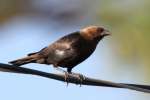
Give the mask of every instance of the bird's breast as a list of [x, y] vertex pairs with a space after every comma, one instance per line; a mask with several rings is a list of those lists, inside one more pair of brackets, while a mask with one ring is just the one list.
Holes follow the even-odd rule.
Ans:
[[78, 46], [76, 50], [77, 54], [78, 55], [76, 61], [77, 59], [77, 63], [81, 63], [82, 62], [86, 59], [95, 51], [96, 47], [97, 44], [96, 44], [92, 42], [81, 41]]

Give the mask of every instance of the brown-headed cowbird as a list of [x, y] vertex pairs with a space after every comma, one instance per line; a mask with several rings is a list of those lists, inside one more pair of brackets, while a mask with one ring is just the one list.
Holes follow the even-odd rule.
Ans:
[[90, 56], [94, 51], [95, 50], [98, 43], [98, 42], [106, 36], [110, 35], [109, 31], [103, 28], [103, 27], [94, 26], [90, 26], [79, 30], [81, 31], [74, 32], [61, 38], [52, 44], [47, 47], [44, 48], [38, 52], [28, 54], [28, 56], [20, 59], [9, 62], [10, 63], [16, 66], [18, 66], [30, 63], [35, 63], [51, 65], [51, 64], [55, 67], [60, 67], [67, 68], [67, 72], [70, 73], [71, 73], [72, 69], [73, 68], [77, 65], [82, 62]]

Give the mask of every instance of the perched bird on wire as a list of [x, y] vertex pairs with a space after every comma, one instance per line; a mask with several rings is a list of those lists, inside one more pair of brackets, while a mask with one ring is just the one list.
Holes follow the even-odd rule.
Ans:
[[61, 67], [66, 68], [68, 73], [73, 73], [71, 72], [74, 67], [82, 62], [86, 59], [94, 52], [99, 41], [103, 39], [106, 36], [110, 35], [110, 32], [106, 29], [104, 27], [98, 26], [88, 26], [90, 27], [86, 27], [80, 30], [67, 35], [61, 38], [60, 39], [39, 51], [37, 52], [28, 54], [26, 57], [16, 60], [9, 62], [10, 63], [16, 66], [19, 66], [30, 63], [36, 63], [43, 64], [52, 65], [57, 68], [57, 67]]

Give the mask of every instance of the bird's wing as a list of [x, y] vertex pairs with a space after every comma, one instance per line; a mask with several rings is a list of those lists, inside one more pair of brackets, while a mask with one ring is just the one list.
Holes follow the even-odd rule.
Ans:
[[48, 48], [46, 47], [44, 47], [44, 48], [37, 52], [29, 53], [28, 56], [30, 56], [41, 52], [45, 50], [46, 49]]
[[46, 47], [39, 51], [39, 53], [45, 55], [45, 56], [51, 53], [54, 53], [55, 48], [57, 51], [62, 51], [69, 50], [70, 46], [71, 48], [73, 44], [77, 41], [80, 36], [79, 32], [74, 32], [72, 33], [67, 35], [59, 39], [55, 42], [47, 47]]
[[65, 42], [59, 43], [61, 42], [58, 42], [48, 48], [49, 50], [48, 49], [49, 54], [48, 52], [48, 57], [47, 61], [53, 63], [58, 63], [68, 59], [69, 60], [73, 59], [75, 57], [74, 53], [74, 49], [72, 48], [71, 43]]
[[57, 56], [63, 59], [68, 58], [74, 58], [75, 55], [74, 54], [75, 50], [74, 45], [80, 38], [80, 35], [78, 31], [76, 32], [74, 32], [61, 38], [53, 44], [50, 48], [53, 48], [54, 49], [53, 53]]
[[44, 48], [38, 52], [32, 53], [27, 55], [29, 55], [38, 54], [42, 56], [40, 57], [46, 58], [49, 63], [58, 62], [62, 61], [66, 59], [70, 59], [69, 60], [74, 58], [76, 56], [72, 53], [74, 53], [74, 50], [72, 45], [77, 41], [79, 37], [79, 33], [77, 32], [73, 32], [75, 33], [72, 33], [61, 38], [52, 44], [47, 47]]

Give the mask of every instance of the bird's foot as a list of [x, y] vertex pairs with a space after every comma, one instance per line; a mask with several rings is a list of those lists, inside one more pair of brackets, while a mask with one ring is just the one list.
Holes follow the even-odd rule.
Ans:
[[66, 71], [58, 67], [54, 67], [55, 69], [61, 72], [65, 73], [64, 78], [65, 82], [67, 82], [67, 87], [69, 83], [68, 81], [69, 73]]
[[56, 67], [56, 70], [60, 71], [64, 73], [65, 73], [64, 78], [65, 82], [67, 82], [67, 87], [69, 84], [68, 80], [69, 76], [69, 73], [66, 71], [60, 68]]
[[72, 74], [72, 76], [77, 77], [78, 81], [77, 79], [77, 84], [81, 85], [79, 86], [81, 87], [84, 80], [86, 79], [85, 76], [79, 73], [74, 73], [72, 72], [70, 73], [60, 68], [56, 67], [56, 70], [60, 71], [64, 73], [65, 73], [64, 79], [67, 84], [68, 87], [69, 83], [69, 78]]
[[85, 76], [79, 73], [72, 73], [72, 75], [76, 76], [78, 78], [80, 87], [81, 87], [84, 80], [86, 79]]
[[69, 74], [71, 74], [66, 71], [64, 71], [65, 75], [64, 79], [67, 84], [67, 88], [69, 84]]

